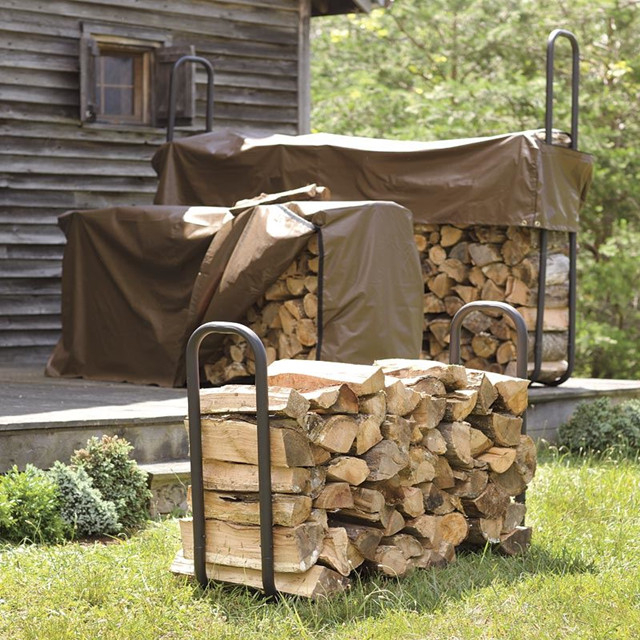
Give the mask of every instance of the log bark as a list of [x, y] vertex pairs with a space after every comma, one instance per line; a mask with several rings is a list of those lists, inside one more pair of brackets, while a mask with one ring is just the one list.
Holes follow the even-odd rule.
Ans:
[[[206, 539], [205, 556], [208, 563], [253, 569], [261, 569], [260, 528], [256, 526], [240, 525], [214, 520], [206, 520], [205, 525]], [[315, 564], [320, 553], [324, 538], [324, 530], [319, 523], [305, 523], [294, 527], [273, 527], [274, 568], [276, 571], [298, 573], [305, 572]], [[183, 519], [180, 524], [182, 542], [185, 558], [193, 559], [193, 529], [191, 520]]]
[[[330, 569], [316, 564], [304, 573], [289, 573], [275, 572], [274, 576], [275, 586], [279, 592], [315, 599], [330, 597], [345, 591], [349, 586], [349, 580]], [[206, 563], [206, 574], [209, 579], [233, 584], [244, 585], [258, 589], [262, 589], [262, 571], [258, 569], [253, 569], [230, 567], [217, 564]], [[185, 558], [181, 550], [172, 563], [171, 568], [172, 574], [194, 576], [193, 560]]]
[[324, 387], [342, 384], [347, 384], [357, 396], [368, 395], [375, 393], [384, 389], [384, 375], [381, 370], [365, 365], [349, 364], [318, 361], [309, 362], [300, 360], [280, 360], [271, 364], [268, 370], [268, 381], [270, 385], [291, 387], [301, 392], [313, 391]]
[[[203, 457], [209, 459], [258, 465], [257, 442], [257, 425], [243, 420], [207, 418], [201, 420]], [[313, 466], [314, 462], [308, 440], [299, 429], [289, 425], [296, 425], [294, 421], [271, 421], [270, 425], [277, 424], [282, 426], [270, 426], [270, 442], [271, 462], [273, 466], [296, 467]]]
[[[203, 482], [205, 489], [224, 491], [253, 492], [258, 491], [258, 465], [241, 464], [215, 460], [205, 459], [203, 463]], [[272, 466], [271, 471], [271, 482], [273, 491], [279, 493], [314, 495], [321, 489], [325, 482], [326, 472], [324, 468], [289, 468]]]

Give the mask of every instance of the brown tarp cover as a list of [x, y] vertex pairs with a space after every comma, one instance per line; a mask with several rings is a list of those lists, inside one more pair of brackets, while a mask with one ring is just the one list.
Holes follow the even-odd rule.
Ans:
[[397, 202], [412, 211], [416, 222], [531, 226], [544, 229], [577, 231], [579, 211], [584, 201], [592, 175], [592, 156], [563, 147], [544, 144], [538, 132], [528, 131], [497, 136], [427, 143], [351, 137], [328, 134], [313, 134], [298, 136], [274, 135], [264, 138], [247, 138], [228, 129], [181, 139], [163, 145], [154, 156], [152, 163], [160, 179], [155, 202], [159, 204], [230, 205], [243, 198], [292, 189], [314, 182], [329, 187], [334, 200], [385, 200]]
[[[176, 386], [185, 384], [184, 351], [189, 335], [199, 325], [210, 320], [241, 321], [249, 307], [288, 266], [314, 233], [321, 233], [323, 248], [320, 359], [364, 363], [385, 357], [418, 358], [422, 340], [422, 276], [413, 236], [411, 212], [391, 202], [295, 202], [255, 206], [233, 217], [224, 209], [194, 214], [194, 208], [157, 206], [67, 212], [58, 220], [67, 237], [63, 268], [62, 336], [48, 363], [47, 374]], [[203, 344], [201, 362], [215, 356], [215, 339]]]

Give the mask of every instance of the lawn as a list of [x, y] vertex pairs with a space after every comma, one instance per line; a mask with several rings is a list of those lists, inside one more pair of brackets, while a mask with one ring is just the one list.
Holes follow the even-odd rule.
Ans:
[[173, 577], [167, 570], [179, 543], [176, 521], [155, 523], [131, 539], [110, 544], [71, 544], [47, 547], [9, 546], [0, 550], [0, 636], [1, 640], [46, 639], [261, 639], [368, 639], [567, 638], [584, 639], [640, 638], [640, 463], [577, 459], [546, 452], [530, 489], [528, 523], [534, 527], [534, 542], [526, 557], [504, 559], [489, 552], [462, 556], [449, 568], [417, 572], [402, 581], [376, 579], [355, 585], [348, 595], [315, 603], [287, 597], [273, 603], [247, 590], [216, 585], [204, 592], [186, 579]]

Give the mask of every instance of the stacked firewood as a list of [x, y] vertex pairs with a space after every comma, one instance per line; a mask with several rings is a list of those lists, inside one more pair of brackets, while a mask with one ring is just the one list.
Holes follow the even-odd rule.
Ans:
[[[451, 317], [466, 303], [479, 300], [503, 301], [515, 306], [524, 317], [529, 333], [528, 361], [532, 363], [537, 309], [539, 258], [539, 231], [523, 227], [507, 227], [460, 225], [416, 224], [414, 228], [416, 244], [420, 254], [424, 280], [424, 328], [423, 357], [448, 362], [449, 358], [448, 342]], [[568, 314], [568, 280], [567, 233], [548, 232], [548, 248], [541, 380], [554, 380], [566, 370]], [[498, 312], [493, 314], [474, 312], [463, 321], [461, 360], [468, 367], [514, 375], [516, 368], [516, 335], [511, 323]]]
[[[313, 235], [305, 248], [284, 272], [252, 306], [242, 322], [251, 328], [261, 339], [265, 347], [269, 364], [277, 359], [316, 359], [318, 304], [317, 298], [319, 262], [318, 236]], [[205, 377], [212, 384], [221, 384], [234, 379], [252, 376], [255, 372], [254, 354], [241, 336], [234, 335], [224, 338], [218, 359], [204, 366]]]
[[[398, 578], [415, 569], [446, 565], [455, 559], [457, 548], [493, 546], [505, 554], [521, 553], [528, 547], [532, 530], [522, 525], [526, 506], [517, 500], [531, 480], [536, 467], [535, 444], [522, 431], [522, 415], [527, 405], [527, 381], [435, 362], [416, 360], [386, 360], [372, 366], [291, 360], [274, 362], [269, 369], [269, 396], [275, 585], [281, 591], [312, 597], [331, 594], [346, 588], [351, 573], [359, 567]], [[212, 579], [261, 587], [255, 390], [253, 386], [231, 385], [201, 392], [202, 436], [205, 497], [207, 574]], [[181, 520], [182, 548], [171, 569], [177, 573], [193, 574], [193, 522]]]

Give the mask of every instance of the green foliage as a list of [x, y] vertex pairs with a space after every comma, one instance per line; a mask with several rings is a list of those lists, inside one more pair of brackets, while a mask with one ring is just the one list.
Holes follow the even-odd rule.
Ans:
[[67, 527], [60, 514], [60, 500], [55, 482], [42, 471], [28, 464], [22, 473], [15, 465], [6, 475], [0, 477], [0, 526], [0, 539], [12, 542], [56, 543], [63, 540], [67, 532]]
[[84, 537], [115, 534], [119, 532], [121, 528], [115, 506], [112, 502], [104, 499], [100, 491], [94, 487], [91, 479], [83, 467], [74, 468], [57, 461], [49, 471], [49, 475], [58, 486], [60, 499], [60, 513], [67, 524], [74, 537]]
[[612, 235], [598, 247], [587, 242], [582, 243], [589, 251], [584, 251], [580, 262], [579, 281], [580, 285], [578, 346], [581, 354], [580, 373], [596, 377], [615, 378], [632, 378], [640, 375], [640, 299], [638, 284], [640, 280], [640, 233], [632, 230], [624, 220], [614, 226]]
[[115, 505], [119, 521], [124, 529], [131, 529], [141, 525], [148, 519], [148, 504], [151, 494], [147, 486], [147, 474], [139, 468], [136, 462], [128, 457], [132, 447], [127, 441], [116, 436], [104, 436], [100, 439], [94, 437], [89, 440], [85, 449], [77, 450], [71, 459], [72, 463], [84, 469], [97, 489]]
[[[385, 11], [377, 10], [368, 15], [336, 16], [312, 21], [312, 130], [344, 134], [419, 140], [431, 140], [492, 135], [544, 127], [546, 40], [552, 29], [565, 28], [576, 34], [580, 45], [580, 101], [579, 148], [596, 156], [594, 181], [581, 215], [581, 248], [578, 259], [581, 276], [578, 292], [580, 325], [577, 360], [581, 373], [593, 376], [640, 377], [640, 359], [636, 353], [640, 337], [636, 293], [631, 289], [638, 281], [638, 234], [640, 227], [640, 167], [637, 143], [640, 133], [640, 3], [623, 0], [575, 0], [569, 3], [553, 0], [401, 0]], [[565, 131], [570, 128], [570, 44], [562, 37], [556, 44], [555, 102], [554, 127]], [[623, 221], [628, 224], [621, 239]]]
[[609, 398], [604, 397], [589, 403], [584, 403], [579, 406], [569, 421], [561, 426], [558, 431], [558, 444], [573, 452], [595, 452], [599, 453], [608, 452], [627, 454], [637, 456], [640, 451], [640, 401], [632, 400], [616, 405], [612, 404]]

